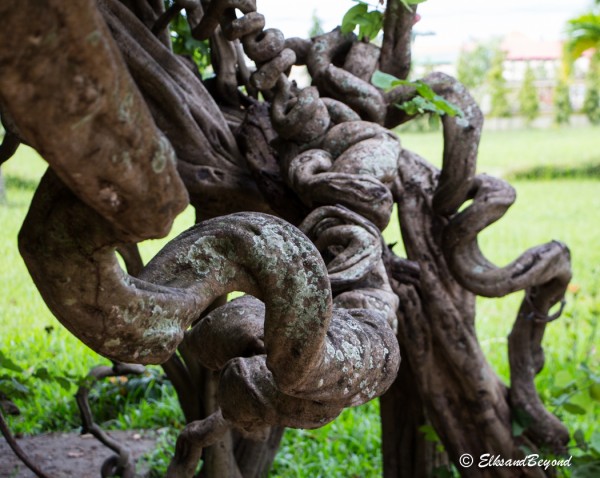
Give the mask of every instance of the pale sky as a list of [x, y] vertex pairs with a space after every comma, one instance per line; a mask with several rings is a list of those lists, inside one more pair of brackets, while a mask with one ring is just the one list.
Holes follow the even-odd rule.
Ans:
[[[483, 0], [429, 0], [419, 5], [419, 9], [422, 19], [415, 27], [416, 32], [435, 32], [435, 41], [460, 45], [471, 38], [483, 39], [508, 33], [512, 31], [520, 31], [536, 38], [557, 39], [561, 36], [566, 20], [583, 12], [591, 4], [593, 0], [503, 0], [499, 1]], [[344, 13], [356, 3], [349, 0], [257, 0], [258, 11], [265, 15], [268, 27], [280, 28], [286, 37], [297, 36], [306, 37], [311, 24], [312, 15], [315, 10], [326, 31], [331, 29], [340, 23]], [[369, 0], [374, 6], [378, 0]]]

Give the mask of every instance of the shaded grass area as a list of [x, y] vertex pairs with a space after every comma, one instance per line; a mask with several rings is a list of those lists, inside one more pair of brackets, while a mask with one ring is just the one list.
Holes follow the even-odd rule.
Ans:
[[[600, 224], [597, 219], [600, 208], [600, 184], [577, 175], [575, 179], [549, 180], [542, 176], [536, 182], [519, 179], [513, 182], [518, 194], [517, 201], [504, 218], [480, 234], [481, 247], [491, 260], [499, 265], [506, 264], [527, 248], [554, 239], [565, 241], [572, 250], [574, 277], [563, 318], [549, 325], [545, 338], [546, 367], [538, 377], [538, 384], [545, 402], [566, 422], [572, 432], [580, 428], [588, 439], [600, 417], [598, 406], [593, 405], [582, 364], [598, 369], [597, 326], [600, 309]], [[8, 203], [0, 207], [0, 254], [3, 272], [0, 276], [0, 350], [32, 374], [42, 366], [73, 377], [83, 377], [93, 365], [108, 362], [84, 346], [53, 318], [31, 282], [17, 249], [17, 233], [25, 215], [34, 189], [45, 167], [44, 162], [25, 148], [2, 168], [6, 180]], [[381, 472], [380, 433], [377, 402], [347, 410], [333, 423], [319, 430], [287, 430], [272, 475], [284, 477], [343, 476], [379, 476]], [[478, 170], [505, 177], [517, 177], [513, 171], [565, 165], [581, 171], [595, 159], [599, 129], [591, 128], [558, 130], [505, 131], [484, 133]], [[137, 381], [103, 383], [91, 396], [92, 406], [104, 427], [135, 428], [181, 427], [183, 420], [174, 391], [161, 377], [160, 370], [154, 369]], [[26, 434], [78, 428], [79, 420], [74, 400], [75, 386], [66, 391], [56, 382], [37, 381], [28, 398], [17, 401], [23, 413], [20, 417], [11, 417], [11, 427], [17, 432]], [[477, 328], [482, 347], [497, 373], [509, 384], [506, 350], [506, 338], [514, 320], [520, 299], [519, 293], [500, 300], [478, 299]], [[401, 134], [403, 145], [438, 163], [441, 156], [441, 133]], [[194, 212], [189, 208], [176, 221], [171, 237], [193, 224]], [[146, 241], [141, 247], [144, 260], [148, 261], [167, 241]], [[386, 241], [395, 242], [400, 238], [396, 219], [386, 231]], [[568, 400], [575, 408], [559, 403], [566, 392], [571, 394]], [[174, 435], [169, 434], [164, 446], [173, 445]]]
[[600, 179], [600, 160], [596, 163], [570, 166], [558, 165], [552, 165], [548, 166], [544, 165], [536, 166], [522, 170], [515, 170], [507, 175], [507, 179], [512, 180], [537, 180], [566, 179]]

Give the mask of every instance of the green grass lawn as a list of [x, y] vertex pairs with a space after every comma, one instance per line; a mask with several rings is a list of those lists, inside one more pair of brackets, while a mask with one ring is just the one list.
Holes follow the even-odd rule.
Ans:
[[[518, 193], [517, 201], [504, 218], [481, 234], [481, 246], [490, 259], [499, 265], [505, 264], [529, 247], [554, 239], [566, 242], [572, 250], [574, 276], [563, 318], [548, 326], [545, 338], [546, 366], [538, 378], [538, 385], [548, 406], [559, 414], [573, 432], [579, 428], [588, 440], [600, 416], [599, 407], [593, 405], [594, 394], [584, 364], [597, 371], [599, 366], [597, 322], [600, 311], [600, 183], [597, 179], [512, 181]], [[59, 375], [81, 377], [93, 366], [107, 361], [77, 341], [50, 314], [31, 282], [17, 249], [17, 235], [35, 187], [44, 169], [44, 162], [28, 149], [24, 148], [2, 168], [7, 186], [8, 203], [0, 206], [0, 253], [2, 268], [0, 279], [0, 350], [30, 374], [44, 367]], [[284, 477], [347, 476], [381, 476], [380, 440], [377, 403], [345, 411], [338, 420], [320, 430], [287, 432], [272, 475]], [[599, 128], [484, 132], [478, 170], [505, 177], [517, 171], [542, 165], [579, 166], [600, 162]], [[181, 426], [182, 419], [173, 390], [162, 381], [157, 371], [132, 384], [102, 385], [103, 394], [92, 395], [92, 404], [104, 426], [140, 428]], [[14, 432], [25, 434], [77, 428], [79, 421], [73, 397], [75, 386], [65, 391], [56, 381], [35, 381], [27, 399], [16, 401], [24, 413], [9, 420]], [[508, 383], [506, 338], [516, 314], [520, 296], [515, 294], [500, 300], [481, 299], [478, 303], [477, 326], [481, 344], [496, 372]], [[402, 144], [438, 164], [441, 157], [441, 133], [401, 133]], [[177, 220], [171, 236], [193, 224], [193, 211], [189, 208]], [[162, 240], [143, 243], [141, 252], [146, 261], [166, 242]], [[397, 224], [385, 232], [388, 242], [396, 239]]]

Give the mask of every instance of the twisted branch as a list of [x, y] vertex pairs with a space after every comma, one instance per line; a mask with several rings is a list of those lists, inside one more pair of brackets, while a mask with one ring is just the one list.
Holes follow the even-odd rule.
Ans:
[[244, 210], [269, 211], [266, 206], [244, 163], [236, 142], [220, 110], [198, 77], [184, 62], [158, 41], [148, 29], [125, 7], [116, 0], [98, 0], [98, 5], [124, 57], [130, 71], [148, 104], [156, 122], [172, 144], [177, 156], [177, 167], [191, 198], [192, 203], [207, 218], [238, 211], [243, 206]]
[[2, 412], [2, 406], [0, 406], [0, 432], [7, 442], [9, 446], [20, 460], [39, 478], [51, 478], [34, 463], [20, 446], [13, 436]]
[[117, 454], [106, 459], [102, 466], [101, 474], [102, 478], [106, 478], [114, 476], [121, 476], [124, 478], [133, 478], [135, 474], [135, 462], [131, 458], [129, 450], [111, 437], [95, 423], [88, 399], [91, 386], [99, 380], [110, 377], [132, 374], [138, 375], [144, 373], [145, 369], [142, 365], [118, 363], [113, 363], [112, 367], [104, 366], [100, 366], [93, 368], [89, 373], [87, 377], [92, 379], [92, 383], [80, 386], [75, 396], [82, 420], [82, 433], [90, 433], [99, 441], [104, 445], [112, 450]]
[[399, 78], [403, 79], [407, 78], [411, 67], [412, 28], [417, 18], [417, 5], [411, 5], [409, 10], [401, 2], [394, 0], [388, 0], [384, 17], [384, 35], [381, 49], [380, 64], [381, 71], [391, 74]]
[[[115, 225], [132, 240], [163, 236], [169, 230], [173, 219], [187, 204], [187, 195], [175, 168], [175, 157], [171, 145], [156, 127], [144, 101], [128, 73], [118, 50], [92, 0], [86, 0], [71, 6], [56, 0], [45, 2], [27, 1], [23, 2], [9, 1], [0, 5], [0, 16], [13, 27], [0, 31], [0, 101], [18, 126], [19, 134], [47, 160], [65, 183], [84, 201]], [[50, 95], [38, 95], [36, 91], [53, 91]], [[60, 30], [60, 35], [50, 33]]]

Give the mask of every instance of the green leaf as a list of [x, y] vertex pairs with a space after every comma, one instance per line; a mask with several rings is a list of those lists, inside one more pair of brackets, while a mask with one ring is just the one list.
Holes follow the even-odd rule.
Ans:
[[523, 409], [519, 408], [515, 408], [513, 411], [512, 422], [511, 424], [512, 428], [512, 433], [514, 437], [522, 436], [522, 434], [529, 426], [533, 421], [532, 416]]
[[383, 13], [377, 10], [374, 10], [359, 16], [356, 23], [360, 26], [359, 33], [359, 38], [372, 40], [376, 38], [379, 32], [383, 26]]
[[441, 441], [437, 433], [433, 427], [434, 426], [428, 425], [423, 425], [418, 428], [418, 430], [424, 434], [424, 436], [425, 440], [431, 442], [436, 443], [440, 443]]
[[596, 431], [594, 431], [590, 440], [587, 444], [592, 448], [598, 453], [600, 453], [600, 432]]
[[595, 383], [600, 384], [600, 374], [594, 373], [589, 367], [586, 363], [581, 363], [580, 367], [584, 372], [587, 378], [591, 380]]
[[584, 451], [587, 450], [588, 446], [585, 440], [585, 438], [582, 429], [578, 429], [574, 432], [573, 437], [574, 441], [575, 440], [577, 447]]
[[579, 415], [584, 415], [586, 414], [586, 410], [582, 407], [578, 405], [571, 402], [567, 402], [563, 404], [563, 408], [567, 411], [572, 414]]
[[56, 381], [63, 390], [68, 391], [71, 389], [72, 381], [66, 378], [61, 376], [54, 377]]
[[416, 5], [422, 3], [423, 3], [428, 0], [398, 0], [409, 10], [413, 10], [409, 7], [412, 5]]
[[349, 33], [353, 31], [356, 27], [358, 23], [358, 18], [362, 15], [366, 14], [369, 6], [365, 3], [359, 3], [352, 7], [347, 11], [342, 20], [341, 29], [342, 33]]
[[589, 391], [590, 397], [594, 400], [598, 402], [600, 402], [600, 384], [596, 383], [594, 383], [590, 386]]
[[0, 392], [6, 396], [10, 398], [25, 398], [29, 395], [30, 391], [28, 387], [13, 377], [1, 376], [0, 379]]
[[18, 373], [22, 373], [24, 370], [14, 362], [1, 351], [0, 352], [0, 368], [4, 368]]
[[386, 91], [398, 86], [413, 86], [418, 94], [414, 98], [401, 104], [395, 104], [394, 106], [404, 111], [411, 116], [428, 112], [434, 113], [440, 115], [448, 114], [450, 116], [464, 116], [462, 110], [435, 93], [429, 85], [420, 80], [414, 82], [399, 79], [392, 75], [377, 70], [372, 76], [371, 81], [373, 85]]
[[600, 461], [594, 461], [596, 462], [586, 463], [575, 467], [571, 476], [573, 478], [597, 478], [600, 474]]
[[43, 367], [38, 369], [31, 375], [35, 378], [45, 381], [49, 381], [53, 378], [49, 372], [47, 368]]
[[417, 93], [424, 98], [428, 100], [433, 100], [436, 95], [430, 86], [419, 80], [415, 81], [417, 82], [414, 82], [416, 89]]
[[385, 73], [377, 69], [371, 77], [371, 83], [375, 86], [386, 91], [387, 91], [397, 86], [406, 85], [413, 85], [413, 83], [407, 80], [403, 80], [399, 79], [391, 74]]
[[560, 370], [554, 374], [554, 385], [560, 389], [564, 389], [570, 386], [574, 382], [574, 378], [572, 374], [567, 370]]

